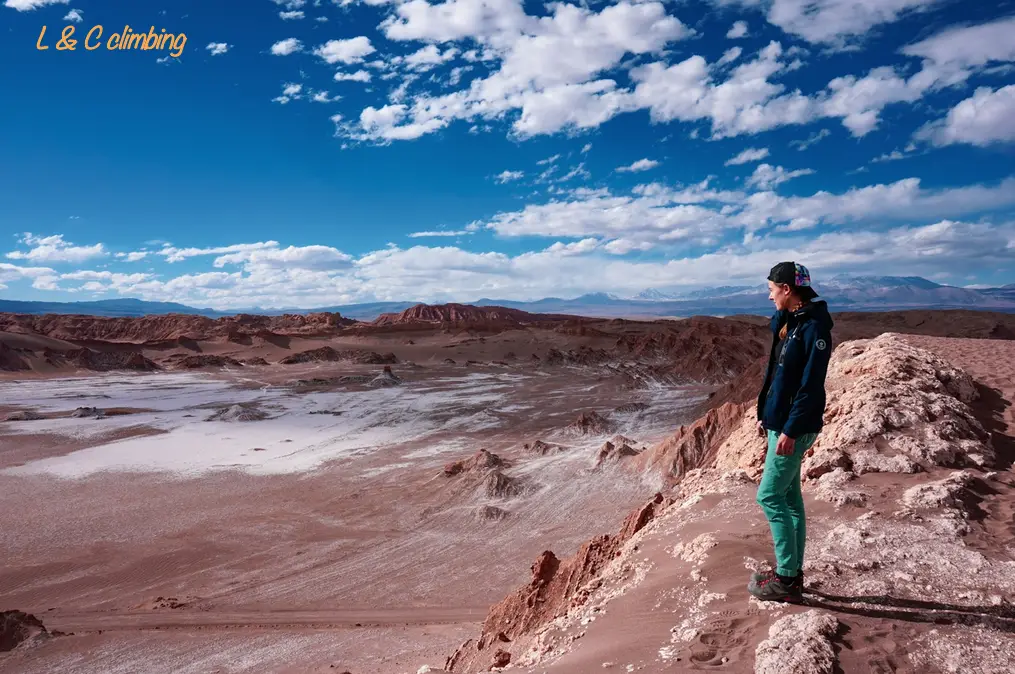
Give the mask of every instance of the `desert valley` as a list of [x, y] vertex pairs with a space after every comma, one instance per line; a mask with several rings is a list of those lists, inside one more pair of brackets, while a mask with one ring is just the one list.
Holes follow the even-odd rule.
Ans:
[[771, 534], [754, 498], [764, 445], [754, 432], [754, 406], [770, 341], [768, 321], [755, 315], [638, 321], [535, 313], [495, 306], [421, 305], [364, 322], [333, 313], [211, 318], [181, 314], [115, 318], [75, 315], [0, 314], [0, 502], [4, 514], [0, 670], [14, 672], [336, 672], [390, 674], [449, 671], [584, 672], [1008, 672], [1015, 655], [1015, 315], [975, 311], [836, 312], [825, 429], [804, 466], [809, 535], [804, 606], [760, 603], [745, 591], [749, 574], [770, 564]]

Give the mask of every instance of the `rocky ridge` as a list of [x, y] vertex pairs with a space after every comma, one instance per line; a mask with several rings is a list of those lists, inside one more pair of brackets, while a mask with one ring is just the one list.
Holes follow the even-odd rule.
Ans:
[[0, 652], [5, 652], [20, 648], [27, 648], [37, 644], [53, 636], [59, 636], [59, 633], [50, 633], [41, 621], [34, 615], [15, 610], [0, 612]]
[[382, 314], [370, 324], [374, 326], [397, 326], [401, 325], [416, 326], [427, 324], [469, 325], [512, 326], [550, 322], [570, 318], [546, 314], [535, 314], [516, 309], [492, 306], [478, 306], [455, 303], [438, 305], [418, 304], [399, 313]]
[[24, 334], [37, 334], [75, 342], [96, 341], [141, 344], [183, 339], [188, 340], [239, 339], [245, 336], [269, 336], [273, 335], [310, 336], [330, 335], [342, 328], [357, 323], [336, 313], [288, 314], [277, 316], [269, 316], [242, 314], [216, 319], [196, 315], [172, 314], [137, 317], [102, 317], [96, 316], [47, 314], [41, 315], [0, 313], [0, 331]]

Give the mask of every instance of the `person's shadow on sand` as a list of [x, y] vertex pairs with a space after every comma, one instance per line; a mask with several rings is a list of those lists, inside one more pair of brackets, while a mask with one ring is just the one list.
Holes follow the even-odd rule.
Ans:
[[[892, 597], [888, 595], [858, 596], [842, 596], [827, 594], [814, 589], [805, 589], [803, 605], [835, 612], [874, 618], [945, 625], [962, 625], [983, 627], [1015, 634], [1015, 605], [1006, 602], [996, 606], [967, 606]], [[871, 606], [856, 606], [854, 604], [863, 604]]]

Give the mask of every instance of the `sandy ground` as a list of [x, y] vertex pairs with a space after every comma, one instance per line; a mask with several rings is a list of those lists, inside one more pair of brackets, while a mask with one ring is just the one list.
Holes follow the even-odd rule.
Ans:
[[[4, 606], [37, 614], [49, 628], [73, 633], [1, 661], [5, 671], [154, 672], [329, 671], [400, 673], [439, 661], [477, 627], [488, 607], [525, 576], [529, 561], [547, 547], [571, 549], [590, 536], [613, 528], [650, 488], [621, 466], [591, 471], [596, 449], [617, 432], [645, 447], [686, 421], [703, 391], [655, 382], [632, 388], [630, 379], [591, 369], [535, 367], [531, 364], [449, 366], [430, 358], [424, 367], [393, 365], [402, 385], [376, 388], [357, 383], [293, 388], [296, 379], [381, 375], [381, 367], [331, 363], [234, 369], [213, 373], [112, 374], [83, 377], [9, 377], [0, 395], [3, 411], [31, 410], [42, 419], [0, 423], [0, 512], [16, 514], [0, 532], [5, 558], [0, 583]], [[521, 493], [487, 493], [483, 475], [443, 476], [444, 463], [469, 456], [482, 447], [511, 462], [502, 472]], [[562, 431], [579, 413], [596, 410], [615, 425], [607, 434], [581, 436]], [[539, 439], [564, 446], [563, 452], [535, 456], [523, 446]], [[82, 405], [126, 412], [101, 418], [69, 416]], [[227, 412], [236, 404], [264, 415], [257, 421], [231, 420]], [[639, 402], [647, 408], [618, 414], [617, 406]]]

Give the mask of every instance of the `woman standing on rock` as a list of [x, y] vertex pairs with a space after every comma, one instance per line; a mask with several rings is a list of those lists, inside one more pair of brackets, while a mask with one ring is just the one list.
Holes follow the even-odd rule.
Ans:
[[830, 332], [833, 324], [825, 301], [813, 301], [817, 294], [812, 288], [808, 270], [803, 265], [793, 262], [782, 262], [773, 267], [768, 278], [769, 298], [777, 309], [771, 321], [773, 340], [767, 369], [757, 408], [759, 434], [767, 437], [768, 443], [763, 474], [756, 499], [764, 511], [770, 525], [775, 549], [776, 567], [772, 574], [754, 574], [748, 586], [750, 593], [762, 600], [797, 601], [803, 597], [803, 558], [806, 539], [804, 504], [801, 488], [801, 465], [804, 453], [812, 446], [822, 428], [826, 397], [824, 385], [832, 345]]

